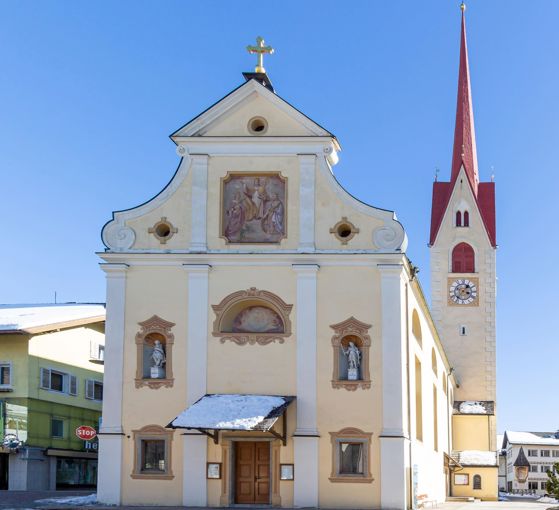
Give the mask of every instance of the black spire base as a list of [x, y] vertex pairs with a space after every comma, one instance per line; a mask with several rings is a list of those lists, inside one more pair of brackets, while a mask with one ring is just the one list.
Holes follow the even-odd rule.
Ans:
[[253, 79], [257, 81], [272, 92], [276, 93], [269, 78], [266, 73], [246, 72], [242, 72], [243, 75], [246, 81]]

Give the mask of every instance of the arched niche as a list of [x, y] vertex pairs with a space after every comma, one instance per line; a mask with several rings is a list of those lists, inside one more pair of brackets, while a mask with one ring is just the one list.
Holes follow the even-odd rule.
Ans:
[[289, 316], [293, 306], [286, 303], [278, 296], [266, 290], [259, 290], [253, 287], [245, 291], [238, 291], [227, 296], [217, 305], [211, 305], [216, 316], [213, 327], [213, 336], [220, 338], [221, 343], [231, 341], [239, 345], [253, 344], [266, 345], [273, 342], [283, 343], [285, 338], [291, 336], [291, 321]]
[[[334, 330], [334, 336], [332, 337], [333, 357], [333, 364], [332, 387], [337, 389], [344, 388], [350, 391], [354, 391], [358, 388], [369, 389], [371, 385], [369, 363], [369, 354], [371, 343], [371, 339], [368, 332], [372, 326], [358, 320], [352, 316], [348, 319], [340, 323], [329, 326]], [[350, 362], [350, 342], [358, 349], [359, 353], [358, 357], [359, 361], [359, 365], [357, 371], [357, 379], [351, 379], [348, 370]]]
[[419, 317], [419, 315], [416, 309], [414, 309], [412, 313], [412, 333], [419, 345], [422, 347], [422, 332], [421, 325]]
[[[155, 315], [145, 321], [139, 323], [140, 329], [136, 335], [135, 340], [137, 348], [137, 362], [135, 384], [136, 388], [147, 386], [153, 389], [157, 389], [161, 387], [173, 387], [173, 380], [172, 364], [174, 336], [170, 329], [176, 324], [165, 320]], [[152, 374], [151, 369], [155, 362], [152, 356], [156, 347], [162, 352], [162, 361], [160, 364], [160, 370]]]

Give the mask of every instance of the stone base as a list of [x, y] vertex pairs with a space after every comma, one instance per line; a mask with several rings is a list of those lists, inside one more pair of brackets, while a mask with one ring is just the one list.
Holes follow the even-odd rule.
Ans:
[[151, 367], [150, 372], [150, 377], [153, 379], [161, 379], [165, 378], [165, 369], [162, 367]]

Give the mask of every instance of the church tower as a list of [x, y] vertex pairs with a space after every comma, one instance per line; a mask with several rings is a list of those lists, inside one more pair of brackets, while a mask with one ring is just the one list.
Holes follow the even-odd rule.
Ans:
[[431, 264], [432, 312], [459, 386], [456, 391], [455, 401], [489, 401], [493, 410], [496, 396], [496, 335], [495, 331], [496, 261], [495, 191], [494, 182], [480, 182], [478, 168], [464, 15], [465, 7], [462, 3], [461, 38], [455, 132], [450, 182], [434, 181], [433, 189], [430, 240]]

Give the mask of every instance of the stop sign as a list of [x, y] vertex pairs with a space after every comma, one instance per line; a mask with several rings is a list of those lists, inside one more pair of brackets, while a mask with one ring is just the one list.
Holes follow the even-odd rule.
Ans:
[[77, 426], [75, 433], [77, 437], [83, 440], [91, 440], [95, 438], [97, 434], [95, 429], [94, 428], [90, 426], [83, 425], [78, 427]]

